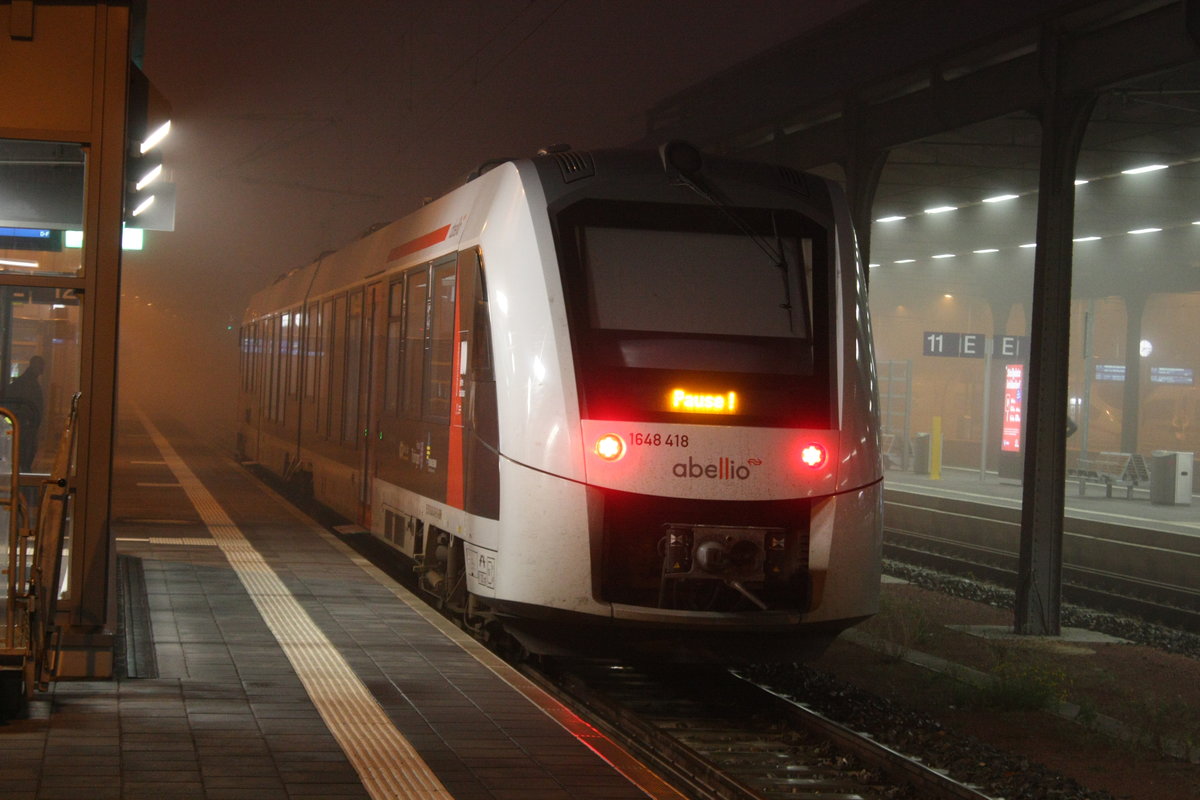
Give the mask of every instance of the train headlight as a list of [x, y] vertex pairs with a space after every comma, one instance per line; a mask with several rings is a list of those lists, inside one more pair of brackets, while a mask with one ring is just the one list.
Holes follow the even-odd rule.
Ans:
[[621, 459], [624, 455], [626, 451], [626, 446], [624, 441], [619, 435], [609, 433], [602, 436], [597, 440], [594, 446], [594, 451], [602, 460], [613, 462]]
[[801, 451], [800, 458], [803, 464], [812, 469], [818, 469], [824, 466], [829, 458], [826, 449], [821, 445], [817, 443], [809, 443]]

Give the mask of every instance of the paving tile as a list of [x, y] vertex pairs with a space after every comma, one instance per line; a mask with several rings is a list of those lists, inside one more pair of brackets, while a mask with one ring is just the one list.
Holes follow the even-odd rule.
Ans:
[[[353, 766], [332, 735], [220, 548], [124, 541], [119, 547], [142, 557], [159, 678], [56, 685], [52, 699], [34, 709], [39, 718], [0, 730], [0, 798], [44, 800], [88, 798], [246, 800], [368, 797]], [[238, 475], [217, 471], [223, 459], [206, 458], [194, 467], [232, 516], [365, 685], [457, 800], [558, 800], [569, 797], [622, 800], [641, 796], [574, 740], [354, 564]], [[149, 535], [183, 539], [209, 536], [192, 511], [181, 507], [170, 516], [197, 520], [194, 524], [167, 527]], [[41, 785], [46, 791], [37, 797], [36, 785], [50, 769], [64, 770], [68, 764], [75, 769]], [[85, 795], [79, 782], [91, 778]]]

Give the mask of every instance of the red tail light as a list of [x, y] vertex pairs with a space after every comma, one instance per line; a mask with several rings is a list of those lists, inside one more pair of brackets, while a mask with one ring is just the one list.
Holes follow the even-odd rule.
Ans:
[[825, 466], [828, 459], [828, 455], [826, 449], [821, 445], [817, 443], [810, 443], [803, 448], [800, 455], [801, 462], [808, 467], [815, 470]]
[[626, 447], [625, 443], [621, 437], [615, 434], [605, 434], [598, 439], [595, 444], [593, 449], [597, 456], [606, 461], [614, 462], [622, 458], [626, 451]]

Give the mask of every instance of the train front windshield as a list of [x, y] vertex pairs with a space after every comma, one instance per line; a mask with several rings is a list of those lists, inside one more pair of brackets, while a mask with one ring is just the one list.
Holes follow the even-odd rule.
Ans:
[[[790, 209], [720, 209], [713, 206], [584, 201], [559, 214], [560, 256], [571, 309], [572, 335], [585, 416], [593, 418], [702, 422], [751, 424], [826, 427], [829, 415], [828, 352], [828, 231]], [[681, 385], [695, 397], [735, 397], [741, 400], [721, 404], [721, 419], [713, 419], [712, 408], [681, 407], [671, 398]]]

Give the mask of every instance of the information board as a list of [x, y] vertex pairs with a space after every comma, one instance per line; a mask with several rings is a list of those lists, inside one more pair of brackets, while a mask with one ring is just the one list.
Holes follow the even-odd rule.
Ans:
[[1005, 366], [1005, 386], [1002, 428], [1001, 449], [1005, 452], [1019, 453], [1021, 449], [1021, 439], [1023, 419], [1023, 364], [1010, 364]]

